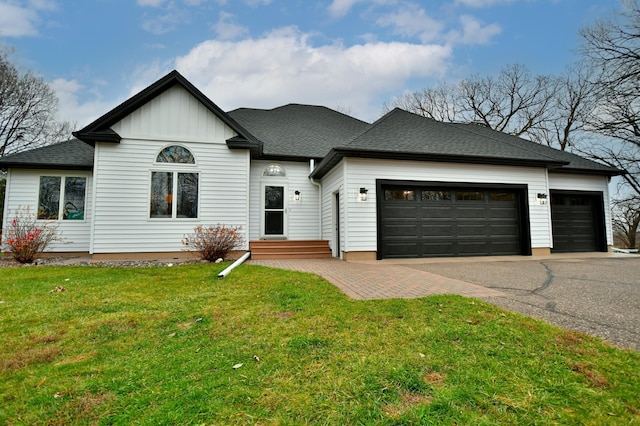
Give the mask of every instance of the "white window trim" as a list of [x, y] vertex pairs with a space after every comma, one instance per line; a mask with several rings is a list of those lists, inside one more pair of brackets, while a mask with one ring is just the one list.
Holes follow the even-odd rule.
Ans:
[[[154, 168], [149, 171], [148, 180], [149, 184], [148, 186], [147, 207], [148, 211], [147, 216], [148, 220], [153, 221], [198, 221], [201, 213], [201, 175], [200, 171], [191, 169], [170, 167], [168, 171], [166, 167], [161, 168]], [[151, 198], [152, 190], [151, 186], [152, 178], [154, 172], [169, 173], [173, 174], [172, 196], [175, 198], [177, 196], [178, 174], [185, 173], [196, 174], [198, 178], [197, 205], [197, 216], [193, 218], [181, 217], [177, 217], [177, 202], [172, 202], [172, 210], [171, 217], [151, 217]], [[153, 163], [156, 164], [165, 164], [173, 166], [177, 164], [181, 164], [181, 166], [186, 166], [186, 164], [176, 163]], [[193, 166], [191, 163], [189, 166]]]
[[[89, 181], [89, 177], [81, 174], [70, 174], [50, 173], [52, 174], [43, 173], [38, 175], [38, 192], [35, 204], [36, 208], [36, 220], [44, 222], [82, 223], [87, 221], [87, 196]], [[66, 182], [66, 178], [85, 178], [85, 183], [84, 202], [83, 219], [63, 219], [65, 207], [64, 197]], [[60, 184], [60, 189], [58, 203], [58, 219], [42, 219], [38, 218], [38, 213], [40, 205], [41, 185], [41, 177], [59, 177], [61, 181]]]

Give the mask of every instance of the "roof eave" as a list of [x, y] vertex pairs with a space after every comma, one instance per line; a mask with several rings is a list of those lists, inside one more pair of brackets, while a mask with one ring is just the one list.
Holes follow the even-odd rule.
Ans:
[[101, 131], [80, 131], [72, 132], [73, 136], [79, 139], [84, 142], [94, 146], [96, 142], [116, 143], [120, 143], [122, 137], [116, 132], [109, 128]]
[[552, 168], [548, 171], [552, 173], [577, 174], [588, 174], [592, 175], [613, 176], [620, 176], [628, 174], [628, 172], [624, 170], [618, 169], [605, 170], [591, 169], [581, 168], [563, 167], [558, 168]]
[[503, 165], [514, 166], [537, 167], [560, 167], [570, 164], [564, 161], [544, 160], [518, 159], [494, 157], [468, 156], [426, 153], [397, 152], [370, 150], [358, 150], [339, 148], [334, 148], [330, 152], [321, 162], [311, 174], [310, 178], [320, 179], [344, 157], [395, 160], [431, 161], [436, 162], [445, 162], [475, 164]]
[[7, 163], [0, 163], [0, 170], [7, 170], [12, 168], [19, 169], [35, 169], [58, 170], [82, 170], [93, 171], [93, 164], [91, 165], [66, 164], [34, 163], [5, 162]]

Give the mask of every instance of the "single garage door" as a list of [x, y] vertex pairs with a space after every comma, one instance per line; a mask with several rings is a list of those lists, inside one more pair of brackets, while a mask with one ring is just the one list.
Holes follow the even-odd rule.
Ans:
[[606, 246], [604, 234], [603, 199], [602, 193], [551, 191], [551, 209], [553, 240], [553, 247], [552, 252], [577, 252], [606, 251]]
[[524, 232], [522, 214], [523, 190], [505, 187], [497, 188], [417, 186], [388, 184], [381, 185], [378, 194], [379, 228], [378, 258], [407, 258], [529, 254], [531, 249], [528, 240], [528, 221]]

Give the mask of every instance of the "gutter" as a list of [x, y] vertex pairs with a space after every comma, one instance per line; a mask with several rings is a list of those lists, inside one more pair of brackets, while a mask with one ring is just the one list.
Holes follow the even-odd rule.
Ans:
[[245, 262], [251, 255], [251, 253], [252, 252], [248, 251], [228, 267], [221, 272], [216, 276], [219, 278], [224, 278], [234, 269], [238, 266]]

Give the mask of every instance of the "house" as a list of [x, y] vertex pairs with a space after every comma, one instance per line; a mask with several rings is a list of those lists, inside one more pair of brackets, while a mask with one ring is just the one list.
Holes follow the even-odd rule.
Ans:
[[0, 167], [8, 170], [4, 224], [18, 206], [30, 206], [39, 219], [57, 221], [67, 243], [51, 246], [51, 251], [90, 253], [96, 257], [173, 254], [182, 252], [181, 239], [197, 225], [241, 225], [248, 244], [241, 249], [259, 252], [292, 246], [291, 252], [304, 253], [304, 245], [323, 244], [328, 254], [345, 260], [486, 255], [542, 255], [552, 252], [607, 251], [612, 242], [608, 185], [611, 177], [622, 171], [477, 125], [443, 123], [395, 109], [371, 124], [324, 107], [292, 104], [269, 110], [244, 108], [225, 113], [175, 70], [74, 134], [73, 140], [0, 158]]

